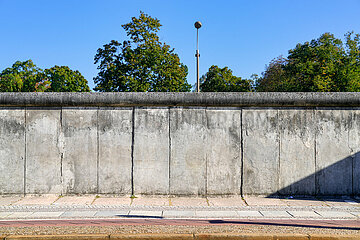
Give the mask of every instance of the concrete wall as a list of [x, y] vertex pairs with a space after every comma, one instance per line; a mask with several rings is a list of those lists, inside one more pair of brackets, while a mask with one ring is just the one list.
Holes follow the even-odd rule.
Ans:
[[[360, 106], [346, 98], [346, 94], [322, 95], [319, 101], [330, 97], [334, 106], [315, 106], [312, 102], [315, 97], [300, 97], [296, 94], [282, 95], [276, 102], [271, 96], [257, 95], [264, 100], [255, 106], [250, 102], [248, 94], [238, 94], [239, 104], [231, 104], [216, 99], [224, 94], [188, 94], [190, 100], [179, 101], [177, 94], [167, 95], [169, 105], [165, 106], [154, 94], [140, 94], [141, 100], [127, 96], [132, 101], [115, 102], [119, 95], [113, 95], [114, 103], [84, 104], [80, 101], [76, 107], [69, 105], [84, 94], [73, 95], [39, 94], [36, 103], [32, 102], [34, 94], [7, 95], [0, 93], [0, 194], [51, 194], [98, 193], [106, 194], [223, 195], [244, 194], [259, 195], [360, 195]], [[18, 96], [11, 102], [8, 96]], [[49, 101], [57, 105], [49, 107]], [[164, 98], [164, 94], [158, 94], [159, 98]], [[99, 96], [89, 94], [88, 98]], [[69, 96], [74, 96], [73, 102]]]

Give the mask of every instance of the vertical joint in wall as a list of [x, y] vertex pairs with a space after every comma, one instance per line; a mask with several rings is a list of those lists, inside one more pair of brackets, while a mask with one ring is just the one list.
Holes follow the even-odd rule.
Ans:
[[[205, 195], [209, 194], [208, 193], [208, 154], [206, 150], [205, 152]], [[209, 130], [210, 130], [208, 117], [207, 110], [207, 106], [204, 111], [205, 111], [206, 127], [207, 125], [206, 131], [207, 129], [207, 134], [209, 134]], [[206, 137], [206, 141], [208, 141], [208, 138], [210, 137]], [[207, 147], [207, 142], [206, 145]]]
[[[354, 188], [354, 163], [356, 154], [353, 149], [350, 142], [350, 131], [351, 127], [349, 127], [348, 130], [348, 145], [350, 150], [351, 162], [351, 194], [353, 196], [355, 195]], [[355, 124], [355, 116], [353, 114], [355, 113], [351, 113], [351, 122], [354, 122]]]
[[240, 190], [240, 194], [243, 198], [244, 193], [243, 193], [244, 175], [244, 152], [243, 135], [243, 109], [240, 109], [240, 152], [241, 170], [241, 175]]
[[25, 140], [24, 149], [24, 178], [23, 194], [25, 197], [26, 193], [26, 171], [27, 155], [27, 116], [26, 118], [27, 113], [27, 109], [25, 106], [24, 111], [24, 121], [25, 125], [24, 130], [24, 142]]
[[[319, 186], [318, 177], [317, 160], [317, 135], [319, 130], [318, 128], [318, 124], [315, 124], [314, 144], [314, 155], [315, 173], [314, 179], [315, 183], [315, 195], [318, 195], [319, 193]], [[317, 121], [316, 114], [316, 108], [314, 108], [313, 111], [313, 115], [314, 121]]]
[[168, 167], [168, 194], [170, 194], [170, 188], [171, 190], [170, 186], [171, 182], [170, 183], [171, 175], [171, 117], [170, 115], [171, 111], [171, 107], [169, 107], [168, 112], [168, 121], [169, 123], [168, 128], [168, 132], [169, 140], [168, 138], [169, 143], [168, 156], [169, 156]]
[[65, 191], [64, 190], [63, 172], [63, 159], [64, 155], [63, 150], [64, 152], [63, 141], [63, 109], [61, 106], [60, 111], [60, 130], [59, 139], [58, 141], [62, 144], [59, 144], [60, 150], [60, 177], [61, 191], [61, 195], [63, 195]]
[[277, 111], [277, 123], [278, 141], [278, 171], [277, 175], [276, 175], [278, 179], [277, 180], [278, 186], [276, 191], [278, 195], [280, 195], [280, 191], [281, 171], [281, 147], [282, 141], [281, 143], [281, 138], [280, 123], [279, 125], [280, 119], [280, 112], [278, 108]]
[[99, 187], [99, 162], [100, 154], [99, 149], [100, 151], [99, 133], [99, 113], [100, 107], [98, 107], [97, 110], [97, 119], [96, 123], [97, 127], [97, 144], [96, 142], [97, 146], [97, 177], [96, 181], [97, 185], [97, 193], [99, 193], [100, 192]]
[[131, 196], [134, 196], [134, 145], [135, 127], [135, 107], [133, 107], [132, 112], [132, 135], [131, 152]]

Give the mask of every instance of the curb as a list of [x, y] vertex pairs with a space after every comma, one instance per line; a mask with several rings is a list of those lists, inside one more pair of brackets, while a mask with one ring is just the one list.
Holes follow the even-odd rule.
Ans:
[[122, 240], [127, 240], [134, 239], [139, 240], [141, 239], [150, 240], [219, 240], [223, 239], [230, 240], [292, 240], [290, 239], [298, 240], [351, 240], [360, 239], [360, 235], [339, 235], [339, 236], [320, 234], [249, 234], [240, 234], [242, 233], [230, 234], [222, 233], [220, 234], [123, 234], [119, 235], [115, 234], [110, 235], [102, 234], [76, 235], [78, 234], [66, 235], [18, 235], [0, 236], [0, 240], [43, 240], [47, 239], [52, 240], [107, 240], [111, 239]]

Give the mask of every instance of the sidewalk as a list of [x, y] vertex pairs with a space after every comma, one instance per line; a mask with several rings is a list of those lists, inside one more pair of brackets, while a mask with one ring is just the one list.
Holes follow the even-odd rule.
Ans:
[[140, 197], [136, 198], [124, 197], [112, 197], [92, 195], [82, 196], [66, 196], [62, 197], [53, 195], [46, 195], [42, 196], [4, 196], [0, 197], [0, 221], [24, 219], [30, 220], [37, 219], [92, 219], [115, 218], [127, 219], [131, 218], [184, 219], [314, 219], [318, 220], [333, 219], [339, 219], [358, 220], [360, 217], [360, 205], [359, 200], [351, 198], [325, 198], [321, 199], [311, 198], [301, 199], [287, 198], [245, 197], [218, 197], [196, 198], [174, 197]]
[[250, 196], [240, 197], [209, 197], [205, 198], [165, 197], [141, 197], [133, 198], [90, 195], [82, 196], [64, 196], [47, 195], [43, 196], [0, 196], [0, 235], [49, 234], [53, 235], [66, 234], [119, 234], [158, 233], [163, 234], [246, 233], [327, 234], [333, 235], [360, 234], [360, 200], [352, 198], [309, 198], [303, 199], [254, 197]]

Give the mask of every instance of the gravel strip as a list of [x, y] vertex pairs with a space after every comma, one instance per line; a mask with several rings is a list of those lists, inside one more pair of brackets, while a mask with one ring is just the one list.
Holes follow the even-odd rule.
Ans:
[[320, 228], [309, 228], [301, 227], [281, 226], [259, 225], [251, 225], [241, 226], [237, 225], [217, 226], [180, 226], [158, 225], [146, 226], [148, 225], [142, 225], [138, 226], [103, 226], [99, 227], [95, 226], [71, 226], [61, 227], [57, 226], [53, 227], [48, 226], [26, 227], [0, 227], [0, 233], [3, 235], [8, 235], [12, 234], [17, 235], [52, 235], [75, 234], [128, 234], [151, 233], [186, 234], [187, 233], [268, 233], [266, 234], [275, 233], [306, 234], [326, 234], [339, 235], [360, 234], [360, 230], [341, 229], [328, 228], [324, 227]]

